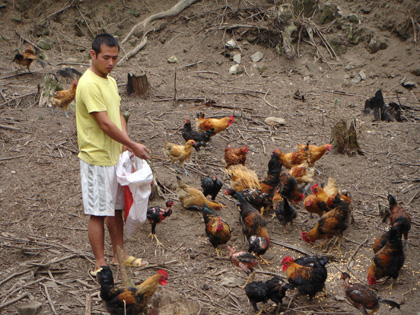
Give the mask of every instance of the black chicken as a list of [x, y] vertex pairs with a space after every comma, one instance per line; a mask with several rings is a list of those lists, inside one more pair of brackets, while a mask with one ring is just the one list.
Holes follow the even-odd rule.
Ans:
[[277, 203], [273, 205], [273, 208], [277, 217], [281, 224], [285, 227], [287, 223], [293, 224], [293, 220], [297, 217], [297, 213], [293, 206], [291, 205], [290, 204], [286, 198], [281, 198]]
[[276, 303], [277, 307], [281, 307], [282, 300], [285, 296], [287, 289], [293, 289], [292, 285], [284, 282], [280, 277], [275, 277], [266, 281], [255, 281], [250, 283], [246, 285], [245, 290], [247, 296], [254, 308], [254, 310], [260, 314], [263, 313], [265, 305], [263, 307], [259, 312], [257, 305], [258, 302], [268, 303], [267, 302], [269, 299]]
[[203, 191], [204, 196], [207, 197], [207, 195], [211, 195], [211, 199], [214, 201], [218, 193], [223, 185], [223, 182], [215, 176], [208, 176], [206, 177], [202, 177], [201, 180], [201, 187]]
[[172, 210], [171, 207], [175, 204], [173, 200], [168, 200], [166, 203], [166, 209], [163, 208], [159, 206], [149, 207], [147, 210], [147, 218], [152, 225], [152, 231], [149, 236], [153, 239], [156, 239], [157, 243], [157, 246], [162, 246], [163, 248], [163, 245], [158, 239], [155, 233], [155, 229], [157, 224], [162, 222], [165, 218], [170, 216], [172, 214]]
[[200, 150], [200, 147], [206, 147], [208, 142], [209, 142], [211, 137], [215, 134], [214, 128], [211, 129], [203, 132], [194, 131], [191, 126], [191, 122], [189, 119], [185, 119], [185, 123], [183, 128], [182, 133], [183, 138], [187, 141], [192, 139], [196, 142], [193, 146], [197, 152], [198, 151]]

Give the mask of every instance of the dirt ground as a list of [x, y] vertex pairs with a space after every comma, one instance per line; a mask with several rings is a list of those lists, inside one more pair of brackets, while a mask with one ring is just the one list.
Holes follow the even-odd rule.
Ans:
[[[389, 283], [376, 285], [379, 296], [402, 303], [401, 310], [390, 310], [383, 304], [377, 314], [414, 314], [419, 311], [419, 208], [420, 108], [419, 77], [414, 74], [420, 67], [418, 38], [412, 26], [420, 20], [419, 5], [415, 12], [414, 1], [336, 1], [344, 15], [356, 14], [361, 21], [351, 28], [363, 35], [357, 45], [347, 41], [349, 24], [330, 23], [321, 26], [328, 40], [340, 39], [342, 55], [332, 59], [315, 35], [320, 53], [303, 34], [299, 46], [299, 58], [289, 59], [275, 49], [275, 39], [268, 36], [263, 27], [273, 27], [270, 15], [279, 10], [279, 1], [232, 1], [197, 1], [176, 16], [150, 22], [147, 44], [136, 56], [119, 64], [112, 73], [120, 86], [123, 109], [130, 111], [129, 132], [133, 139], [145, 143], [152, 151], [152, 163], [155, 176], [166, 189], [163, 196], [150, 201], [150, 205], [164, 205], [166, 199], [175, 199], [176, 174], [161, 150], [165, 141], [183, 143], [181, 132], [185, 117], [193, 121], [198, 110], [215, 117], [235, 115], [235, 123], [226, 131], [212, 138], [213, 149], [194, 152], [186, 165], [192, 177], [181, 177], [197, 189], [202, 175], [217, 175], [230, 185], [224, 173], [223, 153], [226, 145], [249, 147], [248, 166], [262, 178], [266, 174], [269, 157], [274, 148], [289, 152], [299, 143], [325, 144], [330, 142], [331, 127], [342, 118], [348, 121], [355, 117], [359, 145], [366, 154], [349, 156], [327, 153], [317, 164], [316, 183], [325, 183], [330, 175], [336, 179], [340, 188], [351, 191], [355, 222], [345, 233], [343, 254], [333, 251], [335, 261], [328, 265], [327, 296], [320, 294], [312, 301], [302, 296], [291, 299], [295, 292], [288, 292], [283, 302], [283, 314], [357, 314], [357, 310], [345, 302], [338, 270], [351, 270], [358, 279], [365, 282], [374, 240], [389, 226], [379, 218], [378, 204], [387, 205], [386, 195], [392, 193], [412, 217], [412, 224], [405, 264], [392, 290], [385, 288]], [[88, 303], [91, 314], [106, 314], [99, 296], [99, 285], [88, 273], [94, 266], [87, 234], [88, 217], [84, 215], [81, 197], [74, 106], [69, 109], [70, 120], [58, 109], [53, 116], [50, 108], [38, 106], [37, 85], [42, 83], [44, 75], [70, 66], [83, 73], [89, 65], [88, 53], [91, 41], [88, 25], [95, 32], [105, 30], [123, 39], [135, 24], [154, 14], [171, 8], [178, 1], [108, 1], [106, 5], [91, 1], [3, 1], [0, 7], [1, 27], [0, 98], [0, 204], [2, 215], [0, 221], [1, 270], [0, 275], [0, 314], [17, 314], [17, 306], [32, 300], [42, 303], [42, 314], [84, 314]], [[205, 236], [202, 214], [184, 209], [177, 201], [172, 215], [157, 227], [157, 235], [166, 247], [161, 250], [148, 236], [151, 225], [145, 224], [126, 240], [126, 249], [130, 254], [146, 258], [151, 266], [143, 270], [128, 269], [129, 275], [137, 284], [161, 268], [169, 272], [168, 285], [159, 289], [160, 294], [168, 293], [178, 303], [195, 303], [199, 306], [190, 314], [252, 314], [253, 310], [243, 290], [227, 280], [245, 280], [246, 276], [226, 259], [218, 258]], [[295, 225], [286, 232], [276, 218], [267, 213], [268, 229], [273, 243], [264, 257], [271, 264], [258, 266], [256, 280], [268, 279], [273, 274], [283, 275], [280, 263], [284, 256], [301, 257], [303, 253], [274, 243], [283, 242], [303, 251], [323, 255], [322, 251], [302, 241], [300, 231], [310, 231], [317, 219], [311, 218], [300, 201]], [[363, 114], [365, 100], [372, 97], [378, 89], [382, 90], [386, 103], [394, 101], [411, 107], [404, 113], [408, 120], [403, 122], [373, 121], [373, 114]], [[34, 62], [29, 73], [11, 61], [15, 53], [28, 47], [21, 37], [37, 45], [42, 40], [53, 43], [52, 49], [41, 52], [48, 64], [44, 69]], [[231, 244], [238, 250], [247, 250], [238, 219], [238, 211], [231, 200], [219, 194], [216, 200], [228, 206], [219, 213], [232, 227]], [[146, 99], [126, 96], [127, 72], [138, 74], [146, 72], [153, 94]], [[228, 70], [235, 63], [224, 55], [226, 41], [233, 38], [238, 41], [244, 73], [231, 75]], [[368, 48], [369, 38], [380, 36], [388, 47], [373, 54]], [[122, 47], [121, 58], [140, 42], [142, 34], [138, 31]], [[263, 122], [269, 116], [285, 118], [285, 125], [272, 127]], [[410, 91], [400, 84], [406, 79], [418, 86]], [[259, 51], [265, 56], [254, 64], [249, 57]], [[106, 257], [111, 260], [112, 248], [106, 235]], [[178, 63], [168, 63], [170, 56], [176, 56]], [[234, 25], [253, 25], [253, 27], [226, 28]], [[408, 31], [402, 34], [401, 25], [408, 25]], [[298, 90], [304, 101], [293, 97]], [[176, 70], [176, 102], [173, 101]], [[403, 24], [412, 16], [413, 24]], [[70, 81], [62, 81], [64, 87], [68, 88]], [[271, 303], [266, 312], [274, 312]], [[80, 35], [75, 23], [84, 31]], [[113, 268], [118, 279], [118, 268]]]

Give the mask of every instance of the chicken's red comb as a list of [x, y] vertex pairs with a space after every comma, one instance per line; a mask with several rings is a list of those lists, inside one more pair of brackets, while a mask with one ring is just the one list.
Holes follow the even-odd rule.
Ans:
[[247, 153], [248, 151], [248, 147], [245, 145], [243, 148], [243, 152]]
[[311, 188], [314, 194], [315, 194], [314, 189], [318, 187], [320, 185], [316, 184], [313, 184], [315, 185], [311, 186]]
[[168, 278], [168, 274], [164, 269], [163, 271], [162, 269], [158, 271], [158, 274], [160, 274], [164, 276], [166, 278]]
[[234, 121], [235, 120], [233, 115], [231, 115], [230, 118], [232, 121], [233, 123]]
[[72, 82], [73, 85], [77, 85], [78, 82], [77, 79], [74, 79], [73, 84]]
[[332, 148], [332, 144], [326, 144], [325, 147], [327, 151], [330, 151]]
[[294, 262], [294, 260], [291, 256], [287, 256], [283, 258], [282, 263], [283, 264], [285, 264], [287, 262]]
[[303, 231], [301, 231], [301, 235], [302, 239], [306, 242], [309, 242], [310, 241], [307, 236], [307, 233]]

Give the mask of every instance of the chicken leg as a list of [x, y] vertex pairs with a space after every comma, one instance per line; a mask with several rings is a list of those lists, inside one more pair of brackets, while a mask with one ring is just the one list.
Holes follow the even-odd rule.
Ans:
[[156, 234], [152, 233], [150, 233], [148, 237], [150, 237], [153, 239], [151, 240], [156, 239], [157, 245], [159, 247], [166, 247], [163, 245], [164, 244], [160, 242], [157, 237]]

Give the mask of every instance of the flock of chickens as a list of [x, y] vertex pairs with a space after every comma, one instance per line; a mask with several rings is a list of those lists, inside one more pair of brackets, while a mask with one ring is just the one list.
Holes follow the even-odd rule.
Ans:
[[[257, 303], [272, 300], [279, 309], [287, 290], [297, 289], [300, 294], [308, 295], [310, 299], [323, 290], [328, 274], [326, 267], [329, 261], [327, 256], [308, 256], [295, 259], [289, 256], [283, 258], [282, 265], [288, 279], [288, 284], [278, 277], [263, 281], [253, 281], [255, 274], [253, 269], [259, 262], [268, 264], [262, 257], [270, 247], [270, 238], [266, 226], [265, 212], [272, 211], [284, 228], [296, 218], [296, 211], [292, 204], [303, 200], [304, 208], [311, 214], [317, 214], [319, 218], [314, 227], [308, 232], [301, 231], [303, 241], [313, 243], [319, 240], [326, 240], [317, 246], [322, 248], [336, 236], [337, 251], [341, 252], [341, 245], [343, 234], [352, 221], [350, 192], [339, 190], [336, 182], [331, 176], [325, 186], [314, 184], [315, 164], [325, 153], [331, 150], [332, 144], [316, 145], [299, 144], [295, 152], [284, 153], [280, 150], [274, 150], [269, 160], [267, 174], [263, 179], [259, 179], [256, 173], [246, 166], [248, 148], [244, 146], [240, 148], [226, 147], [224, 156], [225, 164], [225, 172], [230, 181], [230, 188], [224, 190], [224, 194], [233, 197], [240, 211], [239, 218], [243, 233], [248, 241], [248, 251], [235, 252], [228, 243], [231, 237], [230, 225], [217, 212], [225, 206], [215, 200], [224, 183], [214, 175], [201, 178], [201, 190], [186, 184], [178, 175], [176, 192], [179, 200], [184, 208], [202, 212], [205, 225], [205, 232], [217, 255], [220, 256], [220, 246], [225, 245], [232, 263], [250, 275], [244, 287], [246, 293], [254, 309], [258, 312]], [[374, 246], [374, 255], [367, 272], [367, 280], [371, 286], [376, 284], [378, 280], [385, 278], [393, 278], [393, 284], [406, 260], [401, 236], [407, 241], [411, 223], [410, 217], [392, 195], [388, 195], [389, 208], [384, 221], [389, 217], [390, 223], [390, 230], [377, 239]], [[197, 132], [192, 129], [190, 120], [186, 119], [182, 132], [186, 145], [165, 142], [164, 151], [172, 164], [178, 163], [185, 174], [189, 175], [184, 166], [184, 162], [191, 156], [192, 148], [198, 151], [209, 144], [211, 137], [228, 128], [234, 121], [234, 117], [212, 118], [205, 118], [203, 113], [198, 113], [196, 123]], [[366, 315], [366, 310], [378, 311], [379, 303], [386, 303], [392, 307], [401, 308], [398, 303], [382, 299], [368, 286], [361, 283], [353, 283], [348, 273], [342, 273], [344, 291], [349, 302]], [[155, 226], [171, 213], [168, 203], [166, 209], [158, 207], [149, 208], [148, 218], [152, 225], [152, 234], [155, 238]], [[305, 195], [310, 186], [312, 193]], [[263, 312], [264, 306], [258, 313]]]
[[[315, 170], [315, 164], [333, 145], [327, 144], [318, 147], [309, 144], [299, 144], [295, 152], [285, 153], [275, 149], [269, 160], [267, 174], [261, 181], [257, 174], [246, 166], [248, 147], [244, 146], [240, 148], [226, 147], [224, 156], [226, 174], [230, 181], [230, 188], [225, 190], [223, 194], [232, 196], [240, 210], [240, 221], [243, 233], [248, 241], [248, 251], [235, 252], [228, 243], [231, 237], [230, 225], [215, 212], [225, 206], [214, 201], [223, 184], [216, 176], [202, 177], [201, 182], [202, 191], [185, 183], [181, 178], [177, 176], [177, 196], [184, 208], [201, 211], [203, 215], [206, 235], [220, 257], [219, 245], [226, 245], [232, 263], [249, 274], [253, 271], [258, 262], [267, 263], [262, 256], [270, 246], [270, 240], [266, 226], [265, 212], [272, 210], [282, 225], [292, 224], [297, 215], [291, 202], [298, 203], [303, 200], [304, 208], [311, 214], [317, 214], [319, 218], [314, 227], [308, 232], [301, 231], [302, 238], [305, 242], [314, 243], [318, 240], [325, 239], [318, 247], [322, 248], [334, 237], [338, 237], [338, 250], [341, 251], [341, 244], [344, 233], [351, 221], [351, 196], [349, 192], [339, 190], [334, 179], [330, 178], [324, 187], [312, 184]], [[275, 277], [266, 281], [253, 281], [255, 273], [251, 275], [244, 287], [246, 293], [255, 310], [258, 311], [257, 303], [272, 300], [279, 309], [287, 290], [297, 289], [300, 294], [308, 295], [312, 299], [318, 292], [322, 291], [328, 274], [325, 265], [329, 262], [327, 257], [308, 256], [295, 259], [287, 255], [282, 261], [283, 269], [286, 273], [289, 283], [285, 283], [281, 278]], [[390, 229], [375, 241], [373, 248], [374, 255], [367, 272], [368, 285], [376, 285], [377, 281], [386, 277], [393, 278], [392, 286], [404, 264], [405, 258], [402, 236], [404, 236], [407, 250], [407, 240], [411, 225], [410, 217], [393, 196], [388, 195], [389, 209], [385, 214], [384, 221], [389, 217]], [[138, 314], [144, 311], [148, 302], [160, 284], [165, 286], [168, 275], [163, 269], [136, 287], [124, 288], [114, 284], [111, 268], [105, 267], [98, 274], [98, 280], [101, 286], [100, 294], [111, 314]], [[183, 164], [191, 156], [193, 147], [197, 152], [202, 148], [210, 145], [211, 137], [225, 130], [234, 123], [234, 117], [212, 118], [205, 118], [204, 113], [198, 113], [196, 121], [196, 132], [192, 129], [190, 119], [185, 119], [182, 135], [186, 142], [182, 145], [166, 142], [163, 149], [172, 164], [178, 163], [185, 175], [189, 175]], [[349, 274], [342, 273], [344, 291], [349, 302], [366, 315], [368, 310], [377, 311], [380, 303], [386, 303], [392, 307], [401, 308], [398, 303], [380, 298], [372, 289], [361, 283], [352, 283]], [[170, 199], [166, 204], [166, 209], [158, 206], [147, 208], [147, 218], [152, 225], [151, 238], [155, 238], [158, 246], [163, 246], [156, 236], [156, 225], [171, 215], [174, 202]], [[69, 90], [57, 91], [52, 98], [53, 107], [60, 107], [65, 110], [74, 99], [78, 81], [75, 79]], [[45, 66], [35, 55], [30, 45], [22, 54], [17, 53], [12, 61], [28, 68], [34, 60]], [[313, 192], [304, 198], [304, 194], [310, 185]], [[258, 313], [263, 312], [264, 306]], [[208, 194], [212, 200], [207, 199]]]

